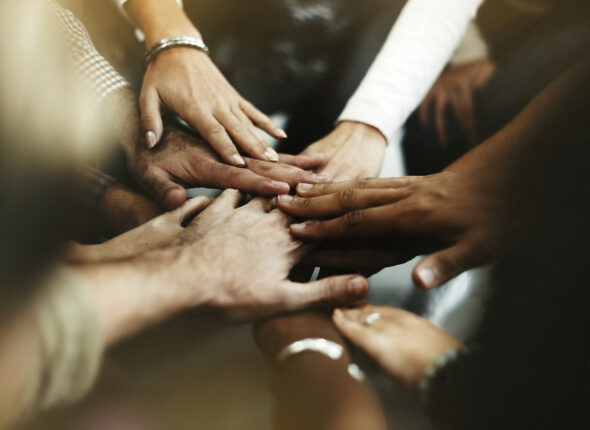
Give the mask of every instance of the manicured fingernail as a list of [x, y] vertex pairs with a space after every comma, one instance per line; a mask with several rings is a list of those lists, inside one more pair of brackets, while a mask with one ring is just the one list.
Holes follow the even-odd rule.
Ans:
[[279, 128], [277, 128], [276, 131], [278, 136], [282, 139], [284, 139], [288, 137], [286, 133], [283, 129]]
[[146, 143], [149, 149], [153, 148], [156, 144], [156, 137], [154, 132], [152, 131], [148, 131], [145, 136], [146, 140]]
[[291, 195], [287, 194], [282, 194], [284, 195], [279, 195], [277, 198], [280, 203], [287, 204], [293, 200], [293, 198]]
[[437, 277], [434, 269], [430, 266], [423, 266], [418, 269], [417, 274], [418, 277], [421, 281], [424, 287], [430, 288], [436, 286], [437, 282]]
[[358, 277], [356, 277], [348, 281], [348, 293], [351, 295], [359, 295], [363, 293], [364, 293], [365, 287], [365, 282], [362, 278]]
[[[325, 175], [312, 174], [312, 180], [316, 182], [329, 183], [330, 183], [333, 181], [332, 177]], [[310, 184], [306, 184], [304, 185], [308, 185]]]
[[264, 154], [267, 159], [274, 162], [279, 161], [279, 156], [277, 152], [272, 148], [268, 147], [265, 151]]
[[234, 154], [232, 157], [233, 160], [236, 165], [245, 166], [246, 164], [244, 159], [238, 154]]
[[293, 224], [290, 226], [291, 230], [300, 231], [304, 230], [307, 226], [305, 223], [301, 223], [297, 224]]
[[313, 185], [308, 183], [300, 183], [297, 185], [297, 189], [300, 191], [308, 191], [312, 189], [313, 187]]

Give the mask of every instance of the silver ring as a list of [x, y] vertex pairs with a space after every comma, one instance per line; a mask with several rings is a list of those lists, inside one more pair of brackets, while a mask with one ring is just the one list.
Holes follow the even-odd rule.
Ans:
[[380, 318], [381, 318], [381, 316], [379, 312], [375, 312], [368, 315], [367, 316], [364, 321], [364, 325], [367, 326], [371, 326], [374, 322]]

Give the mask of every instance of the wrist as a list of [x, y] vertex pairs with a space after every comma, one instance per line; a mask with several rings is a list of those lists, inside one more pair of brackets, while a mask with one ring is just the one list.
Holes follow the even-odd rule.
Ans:
[[179, 36], [189, 36], [202, 38], [200, 33], [188, 18], [176, 0], [130, 0], [125, 4], [125, 9], [138, 24], [145, 36], [145, 45], [147, 49], [160, 40], [165, 38]]
[[345, 120], [338, 123], [337, 127], [344, 132], [349, 133], [351, 137], [355, 137], [364, 141], [371, 143], [386, 145], [387, 140], [383, 134], [376, 128], [372, 126], [362, 122], [358, 122], [354, 121]]

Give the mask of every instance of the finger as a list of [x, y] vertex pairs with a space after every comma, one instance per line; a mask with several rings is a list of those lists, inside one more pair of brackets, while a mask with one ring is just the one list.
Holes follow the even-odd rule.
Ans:
[[447, 97], [442, 95], [435, 100], [434, 115], [435, 122], [438, 136], [442, 146], [447, 146], [446, 121], [445, 115], [447, 106]]
[[283, 154], [279, 154], [279, 160], [280, 162], [304, 169], [313, 169], [318, 168], [325, 164], [326, 158], [323, 154], [319, 153], [313, 154], [301, 154], [297, 155]]
[[288, 193], [290, 190], [290, 185], [282, 180], [274, 180], [258, 174], [248, 169], [239, 168], [221, 163], [216, 163], [210, 166], [202, 186], [218, 188], [233, 188], [248, 193], [264, 196], [275, 196], [279, 194]]
[[174, 211], [174, 215], [176, 218], [179, 225], [186, 223], [191, 217], [193, 217], [207, 207], [213, 200], [211, 198], [203, 196], [199, 196], [188, 200], [181, 206]]
[[290, 228], [291, 234], [298, 238], [306, 240], [320, 240], [358, 237], [391, 236], [404, 236], [428, 233], [436, 227], [423, 210], [413, 208], [416, 204], [403, 199], [401, 202], [360, 210], [354, 210], [334, 219], [323, 221], [308, 221], [298, 224], [292, 224]]
[[239, 191], [235, 189], [226, 189], [210, 204], [208, 209], [213, 210], [218, 210], [225, 211], [237, 208], [241, 202], [243, 198], [243, 194]]
[[341, 309], [335, 309], [332, 318], [335, 325], [342, 335], [344, 336], [356, 345], [367, 352], [367, 345], [370, 341], [371, 337], [375, 334], [370, 327], [365, 326], [354, 319], [347, 318]]
[[341, 316], [345, 319], [356, 322], [360, 324], [364, 324], [367, 316], [375, 313], [379, 313], [382, 317], [386, 317], [386, 312], [390, 311], [395, 308], [380, 306], [364, 302], [357, 305], [350, 307], [341, 307], [340, 310]]
[[239, 209], [249, 210], [247, 211], [263, 212], [265, 213], [270, 211], [274, 208], [274, 204], [272, 199], [264, 198], [254, 198], [241, 208]]
[[328, 195], [310, 198], [286, 195], [281, 195], [277, 197], [277, 206], [282, 210], [291, 215], [306, 218], [324, 218], [338, 216], [351, 211], [389, 204], [400, 200], [408, 196], [409, 192], [403, 189], [362, 189], [350, 188], [343, 191]]
[[360, 276], [343, 275], [341, 276], [335, 276], [304, 284], [300, 284], [287, 281], [281, 286], [281, 294], [285, 298], [284, 303], [286, 311], [293, 311], [310, 307], [344, 305], [360, 300], [368, 294], [369, 286], [368, 281], [364, 278]]
[[272, 136], [277, 139], [283, 139], [287, 138], [286, 132], [275, 124], [270, 118], [260, 111], [249, 102], [244, 99], [240, 104], [241, 109], [256, 126], [265, 131]]
[[144, 177], [139, 180], [141, 186], [164, 210], [174, 210], [186, 201], [186, 190], [181, 186], [173, 181], [167, 173], [160, 169], [154, 168], [153, 167], [147, 169]]
[[297, 185], [296, 190], [298, 195], [305, 197], [311, 197], [318, 196], [340, 192], [352, 188], [366, 189], [393, 188], [400, 188], [405, 187], [424, 178], [420, 176], [408, 176], [396, 178], [359, 178], [348, 181], [342, 181], [324, 185], [317, 185], [306, 183], [301, 183]]
[[430, 117], [429, 113], [431, 112], [432, 106], [432, 100], [434, 97], [434, 93], [432, 88], [431, 90], [424, 99], [421, 104], [419, 108], [419, 114], [421, 123], [425, 125], [430, 123]]
[[149, 90], [141, 93], [139, 101], [140, 107], [140, 113], [142, 126], [144, 133], [146, 146], [151, 149], [157, 145], [161, 138], [163, 133], [163, 123], [161, 118], [160, 105], [160, 101], [157, 90]]
[[477, 139], [473, 95], [470, 89], [464, 88], [461, 92], [454, 94], [453, 105], [460, 128], [466, 138], [470, 144], [475, 144]]
[[430, 255], [421, 260], [414, 269], [412, 275], [413, 280], [416, 286], [425, 289], [431, 289], [439, 286], [463, 272], [484, 263], [485, 258], [478, 254], [473, 247], [461, 242], [451, 247]]
[[318, 183], [332, 183], [332, 178], [324, 175], [320, 175], [313, 172], [305, 170], [283, 163], [271, 163], [264, 161], [246, 158], [246, 161], [248, 169], [262, 176], [288, 183], [290, 187], [295, 187], [299, 182]]
[[195, 117], [189, 117], [187, 120], [191, 126], [195, 127], [203, 137], [220, 156], [223, 160], [232, 165], [240, 167], [244, 167], [246, 163], [237, 150], [226, 131], [223, 125], [218, 122], [215, 118], [211, 117], [205, 120]]
[[233, 112], [226, 111], [222, 111], [215, 116], [219, 123], [224, 126], [226, 130], [237, 144], [248, 154], [258, 159], [272, 161], [278, 161], [279, 156], [264, 138], [254, 128], [254, 126], [246, 116], [241, 117]]

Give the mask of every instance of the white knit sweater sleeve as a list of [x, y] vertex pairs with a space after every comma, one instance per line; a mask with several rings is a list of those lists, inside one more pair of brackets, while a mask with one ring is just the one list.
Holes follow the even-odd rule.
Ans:
[[358, 88], [348, 102], [338, 121], [348, 120], [366, 123], [380, 130], [388, 139], [401, 127], [409, 116], [422, 100], [450, 58], [459, 43], [468, 24], [475, 16], [478, 9], [483, 0], [408, 0], [375, 60]]

